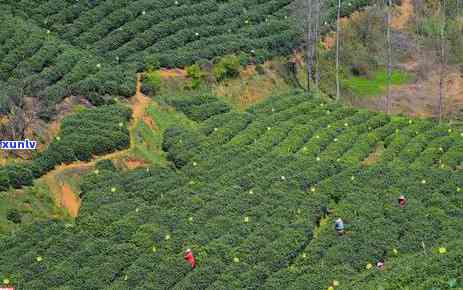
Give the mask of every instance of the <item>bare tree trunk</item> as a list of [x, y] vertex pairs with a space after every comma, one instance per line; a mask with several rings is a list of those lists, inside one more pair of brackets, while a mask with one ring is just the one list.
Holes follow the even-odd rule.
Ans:
[[339, 73], [340, 67], [340, 20], [341, 4], [341, 0], [338, 0], [337, 17], [337, 22], [336, 27], [337, 25], [336, 32], [336, 100], [340, 100], [341, 95], [340, 90], [340, 77]]
[[307, 16], [306, 14], [307, 25], [306, 30], [307, 28], [307, 45], [306, 49], [307, 67], [307, 90], [310, 91], [311, 87], [311, 82], [313, 78], [312, 74], [313, 70], [313, 50], [312, 46], [313, 46], [312, 32], [313, 28], [312, 21], [312, 0], [307, 0]]
[[320, 55], [318, 47], [320, 40], [320, 15], [321, 13], [320, 0], [316, 0], [316, 9], [315, 22], [316, 20], [315, 28], [316, 26], [315, 33], [315, 57], [316, 69], [315, 86], [317, 90], [319, 89], [320, 81]]
[[457, 14], [458, 18], [460, 15], [461, 1], [462, 0], [457, 0]]
[[446, 17], [446, 0], [441, 0], [443, 1], [438, 3], [440, 3], [440, 9], [441, 17], [442, 21], [440, 31], [440, 61], [439, 84], [439, 102], [438, 106], [439, 116], [439, 122], [442, 122], [443, 116], [444, 87], [445, 77], [445, 67], [446, 63], [445, 58], [446, 58], [445, 49], [445, 39]]
[[391, 92], [392, 70], [392, 52], [391, 29], [391, 18], [392, 0], [387, 0], [387, 18], [386, 16], [387, 22], [387, 34], [386, 38], [387, 46], [387, 59], [388, 57], [387, 64], [387, 94], [385, 102], [385, 113], [388, 114], [390, 113], [391, 105]]

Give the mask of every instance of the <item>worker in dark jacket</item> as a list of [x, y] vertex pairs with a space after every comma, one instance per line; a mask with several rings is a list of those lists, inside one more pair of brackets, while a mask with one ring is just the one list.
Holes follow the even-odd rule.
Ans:
[[322, 218], [327, 218], [333, 211], [325, 205], [323, 205], [321, 206]]

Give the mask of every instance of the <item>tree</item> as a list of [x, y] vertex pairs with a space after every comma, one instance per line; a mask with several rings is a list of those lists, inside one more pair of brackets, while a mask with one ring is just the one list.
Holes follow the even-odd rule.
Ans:
[[313, 57], [314, 57], [313, 50], [314, 45], [313, 32], [313, 0], [307, 0], [307, 9], [306, 20], [307, 24], [306, 29], [307, 37], [306, 48], [307, 70], [307, 90], [310, 91], [311, 87], [311, 83], [313, 79], [313, 66], [314, 62]]
[[439, 118], [439, 122], [442, 122], [443, 114], [444, 88], [444, 84], [446, 75], [446, 50], [445, 52], [446, 44], [446, 21], [447, 23], [446, 14], [446, 0], [441, 0], [443, 1], [439, 1], [439, 9], [441, 20], [439, 38], [440, 54], [439, 61], [440, 59], [439, 80], [439, 102], [438, 106]]
[[340, 67], [340, 26], [341, 6], [341, 0], [338, 0], [337, 14], [336, 29], [336, 100], [339, 101], [341, 96], [340, 87], [340, 71], [339, 73]]
[[301, 0], [295, 8], [296, 19], [303, 24], [304, 30], [303, 32], [304, 36], [306, 69], [307, 87], [307, 91], [311, 90], [313, 84], [314, 89], [319, 89], [320, 78], [319, 51], [318, 47], [320, 42], [320, 21], [322, 16], [323, 10], [320, 0]]
[[321, 5], [320, 0], [316, 0], [315, 17], [315, 46], [314, 44], [315, 52], [315, 64], [316, 68], [315, 85], [315, 86], [318, 91], [320, 84], [320, 80], [321, 76], [320, 71], [320, 54], [319, 50], [320, 36], [320, 27], [321, 9]]
[[385, 102], [385, 113], [389, 115], [391, 103], [391, 92], [392, 70], [392, 53], [391, 30], [391, 18], [392, 0], [387, 0], [387, 6], [386, 27], [387, 31], [386, 35], [387, 53], [387, 94]]

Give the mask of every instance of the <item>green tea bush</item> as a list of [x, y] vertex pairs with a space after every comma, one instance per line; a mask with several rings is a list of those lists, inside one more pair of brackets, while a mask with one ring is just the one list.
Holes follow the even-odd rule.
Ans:
[[216, 97], [208, 95], [202, 95], [198, 96], [174, 97], [169, 97], [165, 98], [166, 103], [176, 108], [177, 110], [182, 112], [191, 119], [195, 121], [204, 121], [214, 116], [229, 112], [231, 108], [228, 104], [221, 100]]
[[161, 75], [159, 71], [157, 70], [152, 70], [148, 71], [144, 78], [143, 82], [144, 84], [144, 93], [151, 95], [154, 94], [159, 93], [161, 88], [162, 82]]
[[9, 165], [1, 167], [0, 175], [5, 176], [2, 179], [8, 183], [2, 185], [2, 187], [7, 189], [10, 186], [16, 189], [21, 187], [24, 185], [32, 185], [33, 179], [33, 175], [27, 164], [13, 164]]
[[190, 88], [193, 89], [198, 89], [202, 82], [202, 80], [205, 76], [205, 74], [203, 73], [201, 68], [200, 65], [196, 64], [189, 66], [186, 68], [187, 76], [191, 79], [191, 83]]
[[7, 217], [6, 215], [7, 220], [8, 220], [16, 224], [20, 224], [22, 221], [22, 217], [20, 212], [16, 209], [12, 209], [7, 212]]

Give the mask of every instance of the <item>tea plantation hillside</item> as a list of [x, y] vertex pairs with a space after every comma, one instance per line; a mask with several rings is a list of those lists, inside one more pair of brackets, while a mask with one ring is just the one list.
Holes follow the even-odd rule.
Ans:
[[[102, 57], [98, 57], [87, 51], [74, 47], [48, 31], [38, 27], [29, 20], [14, 16], [6, 11], [0, 11], [0, 24], [2, 28], [0, 32], [0, 84], [2, 88], [0, 98], [12, 97], [13, 102], [19, 104], [24, 97], [36, 97], [43, 101], [45, 111], [52, 111], [52, 105], [60, 101], [63, 97], [71, 95], [87, 96], [92, 93], [131, 96], [135, 90], [135, 75], [134, 70], [127, 67], [109, 65]], [[6, 109], [6, 105], [1, 107], [2, 111]]]
[[[84, 177], [81, 184], [83, 205], [75, 225], [54, 221], [27, 226], [0, 241], [0, 278], [6, 279], [20, 289], [303, 289], [447, 289], [463, 287], [461, 262], [463, 258], [463, 200], [460, 192], [463, 187], [463, 174], [459, 168], [463, 160], [463, 134], [447, 124], [438, 125], [432, 121], [389, 116], [346, 107], [296, 93], [272, 98], [241, 113], [212, 104], [218, 101], [212, 98], [172, 100], [171, 104], [199, 123], [199, 129], [176, 127], [165, 130], [162, 145], [173, 165], [169, 168], [151, 168], [122, 172], [106, 162]], [[186, 248], [194, 250], [198, 263], [194, 271], [182, 258]], [[337, 236], [332, 223], [339, 216], [346, 221], [346, 235]], [[404, 193], [410, 200], [403, 210], [397, 204], [397, 197]], [[386, 261], [384, 271], [370, 266], [382, 258]], [[322, 207], [330, 207], [333, 212], [323, 219]], [[190, 102], [197, 109], [188, 110]]]
[[127, 126], [132, 113], [130, 108], [119, 104], [115, 104], [85, 109], [68, 116], [62, 122], [59, 133], [46, 149], [42, 152], [35, 154], [34, 158], [30, 161], [15, 164], [8, 164], [4, 166], [0, 166], [0, 191], [5, 191], [14, 188], [19, 188], [32, 185], [34, 179], [39, 177], [54, 169], [57, 165], [64, 164], [69, 164], [75, 161], [89, 161], [95, 156], [102, 155], [127, 148], [130, 142], [129, 132]]
[[[291, 13], [295, 0], [247, 0], [229, 1], [207, 0], [142, 0], [134, 1], [120, 0], [82, 1], [60, 0], [6, 0], [0, 4], [0, 84], [3, 89], [0, 93], [0, 111], [7, 111], [5, 103], [7, 98], [40, 97], [46, 104], [46, 110], [66, 96], [73, 95], [87, 97], [91, 94], [126, 96], [134, 95], [135, 88], [135, 73], [151, 66], [180, 67], [232, 53], [240, 53], [244, 61], [251, 58], [259, 62], [276, 55], [288, 54], [299, 44], [299, 39]], [[357, 0], [344, 5], [342, 13], [346, 15], [373, 1]], [[332, 8], [327, 17], [332, 20], [335, 14]], [[45, 117], [54, 112], [44, 112]]]

